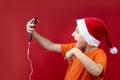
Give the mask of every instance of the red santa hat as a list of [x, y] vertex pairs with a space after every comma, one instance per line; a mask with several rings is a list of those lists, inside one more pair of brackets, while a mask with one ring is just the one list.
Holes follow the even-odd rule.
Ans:
[[99, 19], [91, 17], [87, 18], [86, 18], [75, 20], [77, 21], [77, 25], [78, 29], [80, 32], [80, 33], [88, 44], [92, 46], [97, 46], [98, 47], [100, 43], [100, 42], [105, 35], [107, 45], [110, 47], [110, 53], [112, 54], [116, 54], [118, 52], [116, 47], [113, 47], [113, 46], [110, 35], [109, 34], [108, 30], [105, 24], [103, 23], [105, 22], [103, 22]]

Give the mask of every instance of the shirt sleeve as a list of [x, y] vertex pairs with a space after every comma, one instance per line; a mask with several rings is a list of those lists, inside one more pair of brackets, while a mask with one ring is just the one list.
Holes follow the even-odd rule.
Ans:
[[70, 43], [68, 44], [61, 44], [62, 56], [65, 57], [65, 53], [69, 50], [75, 47], [76, 45], [76, 43]]
[[103, 65], [104, 70], [103, 71], [103, 76], [105, 73], [107, 61], [107, 57], [106, 54], [103, 50], [99, 50], [98, 54], [95, 56], [95, 62]]

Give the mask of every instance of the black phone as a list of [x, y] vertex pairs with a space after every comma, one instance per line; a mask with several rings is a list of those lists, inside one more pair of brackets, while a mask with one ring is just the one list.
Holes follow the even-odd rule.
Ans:
[[[36, 17], [33, 18], [31, 23], [36, 24], [38, 22]], [[30, 37], [28, 42], [31, 42], [32, 40], [32, 38], [33, 34], [31, 32]], [[33, 28], [35, 27], [34, 25]]]
[[36, 24], [38, 22], [36, 17], [33, 18], [31, 23]]

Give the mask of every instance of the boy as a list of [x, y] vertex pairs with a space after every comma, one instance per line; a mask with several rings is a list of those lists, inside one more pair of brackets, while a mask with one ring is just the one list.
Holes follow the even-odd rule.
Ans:
[[98, 48], [99, 45], [102, 38], [105, 36], [106, 38], [107, 45], [111, 48], [110, 51], [112, 54], [116, 54], [117, 53], [117, 49], [114, 47], [113, 46], [111, 42], [110, 37], [107, 30], [106, 25], [100, 20], [96, 18], [90, 17], [87, 18], [85, 18], [77, 20], [77, 25], [75, 30], [72, 34], [73, 38], [75, 39], [76, 43], [61, 44], [57, 44], [52, 42], [46, 38], [37, 33], [32, 26], [34, 26], [34, 24], [30, 22], [32, 22], [32, 20], [27, 23], [27, 31], [30, 35], [32, 33], [34, 38], [36, 39], [41, 46], [48, 50], [57, 52], [62, 53], [63, 56], [65, 60], [67, 59], [69, 64], [68, 69], [65, 76], [64, 80], [103, 80], [106, 68], [107, 61], [107, 57], [105, 52], [102, 49]]

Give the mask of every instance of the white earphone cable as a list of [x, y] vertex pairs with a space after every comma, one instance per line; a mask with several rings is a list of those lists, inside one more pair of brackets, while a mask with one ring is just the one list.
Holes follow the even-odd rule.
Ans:
[[30, 74], [29, 75], [29, 80], [31, 80], [31, 75], [32, 77], [33, 71], [32, 62], [30, 58], [30, 42], [28, 42], [28, 46], [27, 53], [27, 58], [29, 62], [31, 70]]

